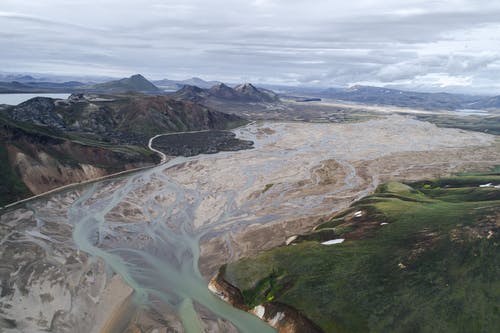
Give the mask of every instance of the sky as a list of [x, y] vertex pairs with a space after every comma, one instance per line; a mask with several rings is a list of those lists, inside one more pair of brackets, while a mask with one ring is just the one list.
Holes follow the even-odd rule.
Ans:
[[45, 73], [72, 75], [97, 75], [119, 77], [140, 73], [151, 79], [182, 79], [195, 76], [210, 80], [324, 87], [362, 84], [428, 91], [442, 91], [500, 94], [500, 1], [484, 0], [359, 0], [355, 1], [319, 0], [177, 0], [173, 1], [149, 0], [0, 0], [0, 72]]

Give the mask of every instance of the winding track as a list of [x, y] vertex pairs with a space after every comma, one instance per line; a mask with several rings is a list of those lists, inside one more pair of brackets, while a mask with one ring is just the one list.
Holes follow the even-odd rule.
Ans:
[[160, 164], [162, 164], [166, 163], [167, 159], [167, 155], [160, 151], [152, 147], [153, 140], [159, 137], [167, 134], [159, 134], [150, 138], [148, 144], [148, 148], [153, 151], [160, 155], [161, 159]]

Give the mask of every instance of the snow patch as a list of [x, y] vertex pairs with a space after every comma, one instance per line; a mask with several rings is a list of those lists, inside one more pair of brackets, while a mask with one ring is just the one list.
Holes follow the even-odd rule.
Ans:
[[363, 211], [358, 211], [356, 212], [355, 212], [353, 216], [355, 217], [359, 217], [363, 216]]
[[261, 319], [263, 319], [263, 318], [265, 314], [265, 307], [261, 305], [257, 305], [257, 306], [253, 308], [253, 313]]
[[324, 245], [329, 245], [338, 244], [344, 242], [344, 239], [334, 239], [332, 240], [327, 241], [320, 243]]
[[285, 315], [283, 312], [277, 312], [275, 316], [269, 321], [269, 323], [272, 327], [276, 327], [277, 323], [283, 319], [284, 319]]
[[297, 239], [298, 236], [294, 235], [296, 236], [292, 236], [288, 238], [287, 238], [285, 243], [286, 245], [290, 245], [293, 241]]

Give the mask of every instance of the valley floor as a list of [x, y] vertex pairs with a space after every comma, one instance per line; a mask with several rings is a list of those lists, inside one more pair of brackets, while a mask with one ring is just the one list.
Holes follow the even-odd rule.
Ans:
[[[402, 116], [392, 116], [355, 123], [325, 124], [290, 122], [260, 122], [235, 130], [238, 139], [255, 141], [255, 149], [175, 159], [152, 169], [118, 179], [109, 180], [51, 196], [3, 215], [0, 226], [0, 257], [6, 268], [2, 270], [2, 296], [0, 300], [0, 317], [7, 332], [31, 332], [47, 329], [70, 332], [87, 332], [82, 323], [94, 322], [98, 315], [96, 292], [86, 289], [91, 280], [100, 279], [103, 291], [112, 280], [101, 268], [90, 273], [82, 268], [104, 263], [134, 290], [134, 304], [142, 305], [132, 318], [131, 327], [148, 331], [154, 328], [217, 332], [222, 330], [250, 332], [263, 329], [259, 320], [234, 309], [209, 293], [206, 284], [222, 264], [283, 244], [288, 237], [305, 232], [355, 201], [373, 192], [380, 183], [391, 180], [419, 180], [467, 170], [485, 170], [500, 163], [499, 143], [494, 135], [443, 128]], [[12, 260], [10, 254], [14, 243], [19, 253], [26, 253], [26, 260]], [[20, 310], [27, 307], [41, 309], [34, 315]], [[52, 273], [49, 277], [35, 273], [41, 268]], [[61, 274], [75, 276], [75, 280], [61, 280]], [[85, 319], [76, 315], [75, 311], [87, 311]], [[49, 285], [55, 282], [59, 283], [57, 294]], [[58, 302], [63, 295], [71, 300], [65, 303]], [[82, 304], [78, 309], [69, 304]], [[19, 292], [28, 297], [18, 298]], [[57, 255], [63, 248], [64, 256]]]

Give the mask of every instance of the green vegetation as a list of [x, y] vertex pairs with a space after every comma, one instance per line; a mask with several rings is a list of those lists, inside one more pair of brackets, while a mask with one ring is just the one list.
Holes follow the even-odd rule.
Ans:
[[496, 115], [492, 116], [468, 116], [468, 117], [448, 115], [423, 114], [415, 116], [418, 120], [427, 121], [435, 124], [440, 127], [460, 128], [466, 130], [483, 132], [496, 135], [500, 135], [500, 116]]
[[223, 129], [229, 130], [246, 125], [250, 123], [251, 122], [246, 119], [239, 119], [235, 120], [228, 120]]
[[[478, 188], [480, 184], [500, 184], [500, 175], [497, 170], [486, 174], [471, 174], [410, 184], [390, 183], [380, 186], [377, 191], [318, 227], [314, 232], [299, 237], [294, 245], [284, 246], [265, 252], [254, 258], [247, 258], [225, 266], [223, 272], [226, 280], [241, 290], [246, 304], [250, 307], [270, 301], [287, 304], [295, 308], [316, 323], [326, 332], [496, 332], [500, 327], [500, 254], [499, 248], [500, 232], [500, 188]], [[335, 238], [345, 238], [344, 243], [327, 246], [317, 242]]]
[[278, 272], [273, 270], [269, 275], [265, 277], [261, 280], [257, 282], [253, 288], [243, 291], [243, 296], [246, 301], [247, 299], [247, 306], [254, 307], [262, 303], [262, 298], [267, 302], [273, 301], [275, 299], [276, 295], [283, 291], [286, 286], [286, 274], [283, 272]]
[[39, 126], [31, 123], [23, 122], [18, 122], [11, 119], [0, 113], [0, 128], [4, 128], [15, 129], [20, 132], [34, 135], [39, 136], [49, 136], [53, 138], [64, 139], [66, 138], [66, 135], [62, 132], [54, 128], [49, 127], [45, 126]]
[[16, 173], [10, 166], [7, 152], [4, 146], [0, 144], [0, 173], [1, 177], [0, 186], [0, 206], [3, 206], [7, 204], [18, 200], [31, 194], [29, 190], [22, 181], [20, 177]]
[[270, 188], [274, 186], [274, 184], [272, 183], [268, 184], [266, 184], [262, 192], [263, 193], [267, 192]]

